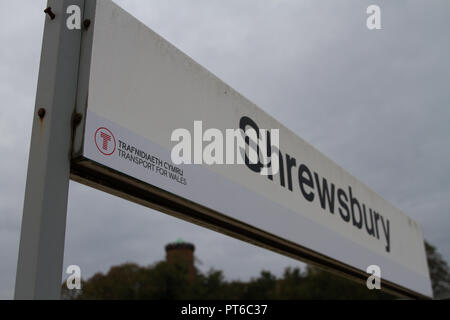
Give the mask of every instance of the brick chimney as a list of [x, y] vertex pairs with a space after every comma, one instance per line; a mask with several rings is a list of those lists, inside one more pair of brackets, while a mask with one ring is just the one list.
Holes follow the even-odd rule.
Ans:
[[166, 253], [166, 261], [170, 264], [179, 263], [187, 266], [188, 274], [190, 280], [193, 281], [195, 276], [194, 255], [195, 246], [193, 244], [184, 242], [181, 239], [176, 242], [167, 244], [165, 247]]

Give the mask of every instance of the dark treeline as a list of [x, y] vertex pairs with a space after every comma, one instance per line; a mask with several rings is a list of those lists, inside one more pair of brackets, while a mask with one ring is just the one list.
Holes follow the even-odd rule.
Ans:
[[[267, 271], [262, 271], [259, 276], [247, 282], [241, 281], [227, 281], [224, 277], [223, 272], [218, 270], [211, 270], [205, 274], [195, 269], [194, 275], [190, 274], [187, 267], [183, 263], [172, 264], [165, 262], [160, 262], [150, 266], [141, 266], [130, 263], [112, 267], [107, 274], [98, 273], [82, 283], [82, 290], [68, 290], [63, 283], [63, 298], [68, 299], [209, 299], [214, 300], [231, 299], [375, 299], [392, 299], [396, 297], [378, 290], [368, 290], [365, 284], [352, 281], [310, 266], [303, 271], [297, 268], [287, 268], [282, 277], [278, 278]], [[440, 297], [444, 294], [448, 294], [450, 286], [450, 279], [448, 266], [433, 246], [426, 244], [429, 265], [435, 297]]]
[[304, 273], [298, 269], [287, 268], [281, 278], [276, 277], [268, 271], [262, 271], [258, 278], [254, 278], [247, 282], [237, 281], [225, 281], [222, 271], [211, 270], [206, 274], [197, 271], [193, 279], [189, 277], [186, 267], [182, 264], [170, 264], [166, 262], [161, 262], [153, 266], [145, 267], [130, 263], [112, 267], [107, 274], [97, 274], [88, 280], [82, 283], [82, 290], [64, 290], [65, 298], [74, 299], [188, 299], [279, 299], [389, 299], [393, 297], [378, 290], [368, 290], [364, 284], [360, 284], [319, 270], [308, 266]]

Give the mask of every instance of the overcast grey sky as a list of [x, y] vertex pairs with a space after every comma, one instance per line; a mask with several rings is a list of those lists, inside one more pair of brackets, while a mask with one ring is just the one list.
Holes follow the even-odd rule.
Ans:
[[[313, 145], [422, 225], [425, 237], [450, 261], [450, 0], [400, 0], [395, 1], [375, 0], [221, 0], [115, 0], [125, 9]], [[280, 275], [286, 266], [302, 266], [300, 262], [208, 230], [72, 182], [70, 188], [64, 265], [78, 264], [85, 278], [98, 271], [107, 271], [110, 266], [128, 261], [148, 264], [164, 259], [164, 245], [180, 237], [195, 244], [200, 269], [205, 270], [214, 267], [224, 270], [227, 279], [247, 279], [265, 269]], [[46, 0], [0, 1], [0, 10], [3, 14], [0, 23], [0, 95], [2, 103], [0, 111], [0, 298], [12, 298], [14, 285], [30, 137], [41, 45]], [[366, 7], [377, 3], [382, 9], [382, 30], [369, 31], [366, 27]]]

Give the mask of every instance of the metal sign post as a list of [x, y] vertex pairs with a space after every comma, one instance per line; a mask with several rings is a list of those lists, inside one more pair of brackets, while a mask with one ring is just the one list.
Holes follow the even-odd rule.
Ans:
[[81, 35], [81, 30], [69, 30], [66, 26], [66, 8], [70, 5], [78, 5], [83, 10], [84, 0], [49, 0], [45, 24], [32, 133], [24, 204], [15, 290], [15, 299], [60, 299], [62, 273], [70, 167], [72, 126], [72, 119], [76, 98]]

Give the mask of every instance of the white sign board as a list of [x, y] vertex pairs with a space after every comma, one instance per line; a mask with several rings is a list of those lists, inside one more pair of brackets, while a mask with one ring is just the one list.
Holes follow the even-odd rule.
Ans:
[[[82, 64], [86, 70], [80, 74], [79, 97], [85, 97], [77, 107], [82, 105], [85, 121], [76, 133], [74, 149], [75, 176], [96, 186], [102, 185], [104, 177], [111, 178], [105, 189], [141, 203], [152, 202], [154, 198], [146, 198], [146, 191], [185, 205], [195, 211], [197, 215], [184, 218], [239, 236], [239, 232], [211, 222], [210, 216], [248, 232], [240, 234], [242, 238], [296, 257], [319, 263], [362, 279], [369, 265], [380, 265], [382, 283], [395, 290], [417, 296], [432, 296], [422, 231], [419, 225], [339, 166], [129, 14], [108, 0], [97, 0], [89, 35], [83, 38]], [[174, 129], [185, 128], [194, 131], [194, 121], [202, 121], [203, 132], [210, 128], [222, 130], [242, 128], [279, 129], [280, 170], [275, 176], [263, 176], [246, 164], [236, 165], [213, 165], [173, 164], [170, 152], [176, 143], [170, 140]], [[167, 212], [183, 217], [183, 211], [174, 209]], [[126, 189], [143, 190], [138, 194], [133, 194]]]

